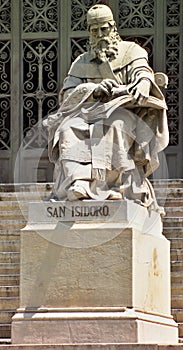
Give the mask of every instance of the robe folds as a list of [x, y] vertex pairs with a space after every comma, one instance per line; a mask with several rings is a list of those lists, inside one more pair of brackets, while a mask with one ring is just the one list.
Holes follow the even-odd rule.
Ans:
[[[113, 187], [122, 192], [126, 189], [127, 197], [136, 198], [147, 190], [144, 180], [159, 166], [158, 155], [168, 144], [168, 130], [166, 112], [166, 104], [163, 95], [155, 81], [153, 72], [148, 64], [146, 51], [138, 45], [132, 42], [122, 41], [118, 45], [118, 56], [114, 60], [98, 63], [89, 52], [80, 55], [72, 65], [63, 85], [60, 95], [61, 104], [57, 112], [48, 116], [44, 123], [47, 127], [49, 132], [48, 149], [50, 160], [55, 163], [55, 180], [54, 191], [58, 198], [63, 199], [67, 197], [67, 189], [76, 180], [86, 180], [90, 182], [89, 191], [92, 198], [92, 191], [96, 193], [97, 183], [101, 189], [101, 182], [106, 191]], [[93, 93], [96, 87], [104, 79], [113, 79], [121, 86], [121, 92], [106, 102], [100, 102], [93, 97]], [[138, 105], [130, 91], [141, 79], [149, 79], [151, 83], [150, 95], [145, 105]], [[92, 185], [95, 181], [95, 190], [92, 189]]]

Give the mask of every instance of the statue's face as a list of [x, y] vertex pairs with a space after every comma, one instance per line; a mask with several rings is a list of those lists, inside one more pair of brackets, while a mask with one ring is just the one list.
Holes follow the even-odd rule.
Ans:
[[110, 60], [114, 59], [116, 56], [118, 49], [118, 40], [116, 36], [115, 27], [114, 25], [105, 21], [103, 23], [102, 21], [97, 23], [96, 20], [95, 22], [91, 24], [89, 28], [90, 38], [90, 48], [96, 57], [103, 61], [109, 58], [110, 56]]
[[104, 22], [105, 23], [94, 24], [90, 26], [90, 34], [92, 38], [92, 39], [96, 40], [95, 39], [99, 40], [98, 39], [108, 36], [107, 37], [109, 36], [111, 31], [111, 27], [108, 23]]

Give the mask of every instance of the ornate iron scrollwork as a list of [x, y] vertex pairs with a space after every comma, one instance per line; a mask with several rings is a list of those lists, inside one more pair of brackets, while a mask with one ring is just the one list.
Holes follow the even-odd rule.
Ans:
[[27, 145], [26, 147], [43, 147], [47, 138], [43, 131], [40, 127], [36, 128], [38, 133], [37, 137], [32, 137], [35, 130], [31, 130], [36, 124], [40, 125], [43, 117], [57, 108], [57, 95], [58, 91], [57, 74], [57, 61], [58, 57], [57, 40], [33, 40], [29, 41], [24, 41], [24, 54], [23, 65], [24, 69], [23, 99], [23, 107], [24, 121], [23, 126], [24, 134]]
[[166, 71], [169, 78], [168, 91], [167, 89], [166, 98], [168, 105], [168, 117], [170, 137], [170, 145], [174, 146], [179, 144], [179, 82], [180, 56], [179, 58], [180, 52], [180, 38], [179, 34], [167, 34], [166, 39], [167, 40], [166, 44]]
[[175, 27], [180, 25], [180, 0], [168, 0], [167, 5], [167, 17], [166, 15], [167, 22], [167, 26], [170, 27]]
[[34, 0], [30, 1], [26, 0], [23, 0], [23, 31], [26, 32], [57, 32], [58, 28], [58, 1], [54, 0]]
[[150, 0], [119, 0], [119, 29], [128, 28], [152, 28], [154, 25], [154, 0], [148, 1]]
[[[2, 40], [0, 43], [0, 150], [10, 150], [10, 110], [11, 112], [10, 103], [10, 95], [11, 73], [11, 64], [10, 60], [11, 56], [11, 44], [9, 40]], [[6, 0], [4, 1], [0, 1], [0, 33], [4, 34], [5, 36], [11, 32], [11, 0]]]
[[[179, 98], [180, 90], [179, 92], [180, 74], [180, 39], [179, 28], [178, 33], [172, 34], [166, 34], [166, 71], [169, 78], [169, 82], [167, 91], [166, 95], [166, 99], [168, 104], [168, 118], [170, 138], [170, 145], [175, 146], [179, 144], [179, 102], [180, 104]], [[180, 26], [180, 0], [167, 0], [167, 6], [166, 10], [167, 12], [166, 21], [167, 27], [175, 27], [175, 28]]]
[[5, 1], [0, 1], [0, 33], [9, 33], [11, 30], [11, 0], [3, 0]]
[[34, 148], [45, 147], [47, 143], [47, 137], [46, 132], [42, 126], [42, 119], [57, 108], [58, 92], [58, 40], [51, 37], [52, 33], [58, 33], [58, 25], [59, 1], [53, 0], [23, 0], [22, 5], [23, 31], [24, 35], [27, 33], [31, 38], [32, 33], [37, 33], [39, 38], [43, 32], [49, 33], [49, 39], [45, 40], [42, 39], [38, 40], [24, 40], [23, 45], [23, 125], [24, 147], [27, 149]]
[[78, 56], [86, 51], [87, 43], [88, 43], [88, 39], [82, 38], [75, 38], [77, 39], [72, 39], [71, 42], [71, 53], [72, 51], [71, 61], [74, 61]]
[[10, 73], [11, 69], [10, 64], [11, 50], [11, 46], [9, 41], [1, 41], [0, 44], [0, 148], [1, 150], [5, 150], [10, 148], [10, 93], [11, 75]]
[[71, 3], [71, 30], [76, 31], [85, 31], [87, 27], [86, 20], [86, 14], [89, 8], [97, 3], [106, 3], [106, 1], [94, 0], [72, 0]]

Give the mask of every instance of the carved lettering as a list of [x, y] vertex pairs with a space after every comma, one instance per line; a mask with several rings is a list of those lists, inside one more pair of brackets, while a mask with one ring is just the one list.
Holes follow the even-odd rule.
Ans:
[[83, 206], [75, 205], [77, 206], [73, 206], [69, 209], [65, 206], [57, 206], [59, 207], [51, 206], [47, 207], [47, 213], [48, 217], [58, 218], [73, 217], [88, 217], [86, 218], [90, 217], [94, 218], [95, 217], [105, 217], [110, 216], [109, 209], [110, 208], [106, 205], [100, 206], [92, 205], [94, 206]]
[[59, 206], [61, 207], [47, 207], [47, 212], [49, 217], [51, 217], [60, 218], [65, 217], [66, 211], [66, 207], [65, 207]]
[[64, 207], [59, 207], [59, 217], [65, 217], [65, 212], [66, 208]]
[[102, 206], [72, 206], [72, 217], [89, 217], [87, 216], [97, 217], [101, 216], [101, 217], [105, 216], [103, 217], [109, 216], [109, 207], [106, 205]]
[[47, 212], [49, 217], [52, 217], [52, 209], [54, 208], [50, 207], [47, 207]]

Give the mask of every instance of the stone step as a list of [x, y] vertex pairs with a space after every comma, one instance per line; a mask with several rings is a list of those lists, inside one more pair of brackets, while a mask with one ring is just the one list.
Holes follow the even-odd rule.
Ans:
[[177, 283], [172, 283], [171, 286], [171, 293], [173, 296], [178, 295], [182, 295], [182, 299], [183, 297], [183, 283], [179, 282]]
[[[51, 191], [27, 191], [25, 192], [0, 192], [0, 201], [7, 201], [11, 202], [16, 201], [30, 201], [41, 200], [45, 198], [47, 198]], [[160, 189], [155, 189], [155, 193], [158, 201], [163, 201], [164, 204], [166, 200], [180, 199], [181, 201], [183, 198], [183, 188], [162, 188]]]
[[183, 296], [181, 295], [172, 295], [171, 300], [171, 308], [174, 309], [179, 309], [183, 308]]
[[1, 192], [0, 195], [0, 201], [15, 201], [20, 202], [25, 201], [29, 202], [30, 201], [38, 201], [42, 200], [48, 196], [50, 192], [6, 192]]
[[[0, 191], [0, 201], [4, 201], [3, 200], [11, 202], [16, 201], [21, 199], [26, 201], [30, 199], [36, 199], [34, 198], [41, 199], [46, 197], [50, 194], [52, 186], [48, 184], [48, 189], [44, 184], [42, 185], [37, 187], [33, 185], [25, 187], [24, 185], [22, 192], [19, 187], [19, 191], [14, 191], [10, 187], [11, 191]], [[165, 201], [165, 199], [170, 200], [176, 200], [180, 199], [181, 200], [183, 196], [183, 188], [182, 183], [180, 187], [168, 187], [165, 186], [161, 187], [155, 186], [155, 192], [158, 199], [158, 200], [162, 200]]]
[[155, 188], [155, 190], [154, 188], [156, 197], [157, 199], [161, 198], [166, 199], [172, 198], [170, 199], [181, 198], [182, 200], [183, 196], [183, 187], [175, 188], [168, 187], [166, 188]]
[[171, 216], [173, 217], [167, 217], [163, 218], [163, 225], [165, 228], [169, 227], [167, 228], [176, 227], [183, 227], [183, 217], [177, 217]]
[[0, 240], [0, 251], [3, 252], [20, 252], [20, 238], [18, 237], [13, 239], [9, 238], [11, 239]]
[[176, 206], [176, 208], [181, 207], [183, 207], [183, 197], [182, 199], [180, 198], [167, 198], [165, 201], [165, 198], [159, 198], [158, 201], [159, 205], [161, 205], [165, 207], [165, 213], [169, 207], [175, 208]]
[[3, 310], [11, 310], [15, 311], [18, 308], [19, 304], [19, 297], [0, 297], [0, 309]]
[[0, 286], [7, 286], [5, 285], [12, 286], [19, 286], [20, 280], [20, 275], [18, 274], [13, 274], [9, 275], [5, 274], [1, 274], [0, 277]]
[[172, 262], [171, 263], [171, 271], [182, 271], [183, 274], [183, 261], [174, 261]]
[[164, 204], [165, 208], [173, 207], [171, 208], [176, 207], [183, 206], [183, 196], [182, 198], [178, 198], [169, 196], [170, 197], [161, 197], [163, 198], [159, 197], [158, 199], [158, 203], [161, 202], [163, 203], [164, 200]]
[[[11, 336], [11, 325], [9, 322], [8, 324], [4, 323], [5, 324], [0, 324], [0, 337], [1, 339], [6, 338], [10, 338]], [[0, 345], [0, 349], [2, 346], [2, 350], [4, 347], [4, 350], [9, 350], [9, 345]], [[23, 350], [23, 348], [21, 349]]]
[[183, 207], [181, 206], [178, 207], [177, 205], [177, 207], [173, 207], [165, 208], [166, 214], [167, 219], [169, 217], [183, 217]]
[[[0, 192], [15, 192], [13, 191], [19, 192], [26, 191], [30, 192], [31, 191], [51, 191], [53, 187], [53, 183], [51, 182], [47, 182], [49, 183], [16, 183], [18, 184], [10, 183], [0, 184]], [[170, 187], [172, 188], [183, 187], [183, 179], [150, 179], [151, 182], [154, 188], [161, 188], [159, 189]]]
[[183, 249], [183, 238], [171, 238], [169, 239], [171, 243], [171, 249]]
[[21, 208], [28, 209], [28, 202], [26, 201], [20, 201], [22, 202], [14, 201], [0, 201], [0, 211], [4, 211], [5, 210], [9, 211], [14, 210], [19, 210], [17, 209], [21, 210]]
[[160, 190], [155, 192], [155, 194], [158, 204], [162, 206], [173, 206], [174, 203], [176, 205], [174, 206], [179, 206], [182, 202], [183, 201], [182, 190], [182, 188], [179, 192], [177, 188], [177, 192], [174, 193], [173, 189], [170, 190], [172, 191]]
[[3, 297], [19, 297], [19, 286], [0, 286], [0, 296]]
[[19, 229], [15, 230], [12, 230], [8, 228], [4, 228], [6, 229], [0, 229], [0, 239], [6, 239], [11, 237], [11, 238], [20, 236], [20, 231]]
[[20, 268], [20, 264], [18, 263], [0, 263], [0, 275], [7, 274], [19, 274]]
[[178, 325], [179, 333], [179, 337], [183, 337], [183, 322], [179, 322]]
[[10, 201], [6, 200], [4, 201], [0, 201], [0, 211], [4, 211], [5, 210], [9, 211], [16, 210], [28, 209], [29, 202], [25, 201], [20, 201], [14, 200], [16, 201]]
[[171, 283], [183, 283], [183, 275], [182, 271], [178, 271], [180, 270], [176, 271], [171, 271]]
[[[28, 206], [28, 202], [31, 201], [36, 201], [41, 200], [48, 197], [51, 191], [27, 191], [25, 192], [0, 192], [0, 209], [7, 208], [7, 207], [11, 209], [20, 207], [24, 204]], [[183, 206], [183, 188], [179, 189], [173, 189], [168, 188], [168, 190], [166, 189], [160, 189], [156, 191], [156, 196], [159, 204], [164, 206], [166, 207], [171, 206], [173, 207], [181, 205]]]
[[6, 228], [18, 230], [19, 228], [19, 230], [23, 228], [24, 226], [25, 228], [26, 220], [24, 219], [21, 219], [17, 220], [4, 220], [0, 222], [0, 229], [3, 230], [1, 229], [6, 229]]
[[175, 238], [179, 238], [183, 237], [183, 227], [163, 227], [163, 233], [167, 239]]
[[182, 261], [183, 263], [183, 248], [181, 249], [182, 248], [179, 248], [175, 249], [171, 249], [170, 254], [171, 252], [171, 262]]
[[0, 312], [0, 324], [4, 323], [5, 324], [11, 323], [12, 316], [16, 313], [12, 310], [4, 310]]
[[25, 211], [17, 210], [11, 210], [11, 211], [4, 210], [0, 212], [0, 219], [1, 221], [6, 220], [16, 220], [21, 221], [22, 219], [27, 220], [28, 215], [28, 211], [24, 210]]
[[183, 309], [172, 309], [171, 311], [174, 318], [176, 322], [183, 322]]
[[50, 191], [51, 192], [53, 185], [53, 183], [23, 183], [13, 184], [9, 183], [7, 184], [0, 184], [0, 193], [3, 192], [43, 192], [47, 191], [46, 192]]
[[172, 188], [183, 187], [183, 179], [150, 179], [151, 182], [153, 187], [156, 188], [161, 188], [159, 189], [164, 188], [170, 187]]
[[18, 252], [3, 252], [5, 251], [1, 252], [0, 250], [0, 263], [19, 263], [20, 261], [20, 253]]

